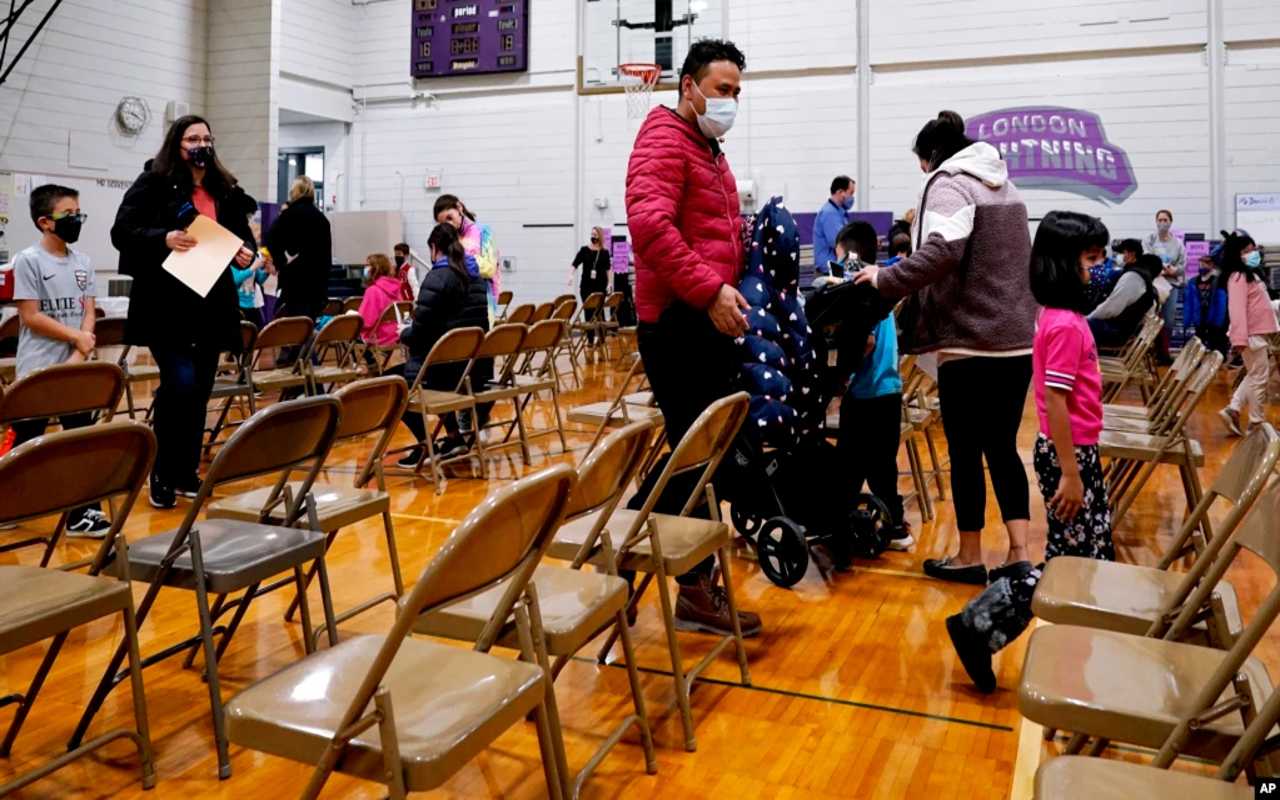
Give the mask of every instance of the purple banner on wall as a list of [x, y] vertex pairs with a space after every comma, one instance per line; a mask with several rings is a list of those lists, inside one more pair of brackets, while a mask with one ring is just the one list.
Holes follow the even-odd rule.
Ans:
[[1114, 204], [1121, 203], [1135, 191], [1138, 185], [1125, 150], [1108, 141], [1098, 115], [1082, 110], [1049, 106], [1035, 106], [997, 110], [971, 118], [966, 122], [966, 133], [973, 139], [987, 142], [997, 147], [1008, 166], [1010, 175], [1018, 185], [1063, 191]]
[[528, 67], [528, 45], [529, 11], [528, 0], [412, 0], [413, 19], [411, 63], [413, 78], [424, 78], [525, 71]]

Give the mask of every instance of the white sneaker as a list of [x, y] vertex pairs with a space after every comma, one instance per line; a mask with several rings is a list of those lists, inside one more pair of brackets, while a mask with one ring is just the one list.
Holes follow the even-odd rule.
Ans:
[[906, 551], [916, 543], [911, 531], [910, 525], [904, 522], [901, 526], [893, 530], [891, 537], [886, 544], [886, 549], [896, 551]]
[[111, 523], [101, 511], [96, 509], [90, 509], [83, 512], [78, 519], [67, 526], [66, 533], [67, 538], [81, 538], [100, 539], [105, 538], [111, 527]]
[[1239, 412], [1229, 407], [1219, 410], [1218, 415], [1222, 420], [1228, 431], [1235, 436], [1242, 436], [1241, 424]]

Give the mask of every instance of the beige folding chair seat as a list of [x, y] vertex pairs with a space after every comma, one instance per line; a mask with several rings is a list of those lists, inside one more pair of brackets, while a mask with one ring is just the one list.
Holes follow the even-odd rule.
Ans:
[[[1229, 654], [1219, 649], [1068, 625], [1053, 625], [1036, 628], [1029, 642], [1019, 690], [1019, 709], [1028, 718], [1050, 727], [1151, 748], [1160, 748], [1181, 720], [1194, 716], [1202, 710], [1194, 705], [1198, 694]], [[1245, 730], [1241, 716], [1237, 711], [1205, 723], [1192, 730], [1181, 752], [1218, 761], [1225, 757]], [[1250, 656], [1238, 671], [1246, 678], [1254, 708], [1261, 708], [1274, 689], [1264, 663]], [[1226, 700], [1236, 693], [1229, 687], [1218, 700]]]
[[132, 601], [129, 586], [117, 579], [99, 576], [93, 577], [46, 568], [0, 564], [0, 607], [4, 612], [0, 619], [0, 650], [7, 652], [47, 639], [61, 632], [110, 614], [122, 611]]
[[[390, 510], [389, 494], [375, 489], [363, 489], [327, 484], [323, 485], [317, 484], [312, 490], [317, 509], [315, 518], [318, 522], [320, 530], [329, 531], [339, 529]], [[219, 500], [210, 506], [208, 514], [210, 518], [222, 518], [249, 521], [257, 521], [270, 498], [274, 487], [263, 487]], [[291, 493], [295, 495], [302, 487], [302, 481], [290, 481], [287, 485]], [[281, 519], [279, 510], [271, 514], [272, 521]]]
[[652, 420], [659, 423], [664, 419], [660, 409], [651, 406], [626, 404], [620, 407], [609, 401], [600, 401], [570, 408], [566, 416], [568, 421], [586, 425], [599, 426], [599, 425], [618, 426], [641, 420]]
[[475, 407], [475, 400], [472, 396], [462, 393], [420, 388], [414, 390], [409, 399], [410, 405], [415, 408], [425, 405], [428, 414], [436, 415], [470, 409]]
[[[203, 548], [203, 570], [209, 591], [218, 594], [226, 594], [258, 583], [292, 568], [297, 563], [322, 557], [325, 535], [319, 531], [229, 520], [207, 519], [197, 525]], [[151, 583], [161, 572], [164, 559], [178, 531], [169, 531], [140, 539], [130, 547], [130, 572], [134, 580]], [[175, 558], [163, 579], [164, 586], [194, 589], [198, 582], [190, 554], [188, 550]]]
[[[307, 317], [283, 317], [272, 320], [258, 333], [253, 356], [253, 366], [248, 376], [254, 390], [265, 393], [309, 385], [305, 365], [308, 342], [314, 330], [314, 322]], [[297, 348], [295, 363], [285, 367], [257, 368], [257, 363], [264, 351], [273, 350], [278, 358], [283, 348]]]
[[1099, 444], [1103, 451], [1105, 457], [1120, 459], [1150, 460], [1158, 458], [1159, 463], [1183, 466], [1203, 467], [1205, 462], [1203, 448], [1198, 440], [1191, 439], [1187, 441], [1189, 451], [1175, 447], [1169, 447], [1169, 437], [1130, 431], [1111, 431], [1105, 430], [1100, 435]]
[[[539, 665], [497, 657], [422, 640], [405, 639], [379, 683], [395, 701], [398, 748], [408, 791], [427, 791], [440, 785], [504, 731], [518, 724], [542, 702], [545, 677]], [[305, 763], [318, 763], [341, 726], [342, 717], [384, 644], [384, 637], [362, 635], [349, 638], [333, 648], [320, 651], [248, 688], [227, 703], [228, 732], [237, 745]], [[354, 736], [343, 750], [339, 771], [375, 782], [385, 782], [387, 769], [377, 725]]]
[[[333, 388], [365, 377], [365, 372], [357, 360], [357, 349], [363, 324], [362, 318], [352, 314], [343, 314], [332, 319], [322, 328], [317, 331], [303, 360], [312, 393], [320, 393], [323, 387]], [[334, 357], [333, 363], [323, 363], [331, 353]], [[313, 363], [312, 355], [320, 357], [321, 363]]]
[[[652, 513], [648, 518], [659, 540], [666, 573], [673, 576], [683, 574], [730, 543], [728, 525], [722, 522], [698, 518]], [[550, 557], [567, 560], [573, 559], [597, 521], [594, 517], [586, 517], [562, 525], [549, 551]], [[617, 567], [621, 570], [651, 572], [656, 569], [651, 541], [646, 537], [626, 552], [617, 554]], [[631, 529], [640, 513], [634, 510], [619, 508], [610, 517], [607, 527], [611, 532], [621, 533]], [[604, 554], [598, 552], [589, 559], [592, 564], [603, 565]]]
[[1037, 771], [1034, 797], [1038, 800], [1132, 800], [1136, 798], [1183, 798], [1199, 800], [1254, 800], [1254, 788], [1209, 777], [1114, 760], [1076, 756], [1059, 756], [1043, 764]]
[[[484, 478], [486, 468], [483, 439], [477, 430], [462, 435], [470, 439], [471, 447], [461, 454], [446, 458], [439, 458], [435, 451], [434, 436], [442, 425], [441, 416], [466, 410], [475, 411], [476, 399], [467, 392], [469, 385], [469, 375], [475, 364], [475, 354], [484, 341], [485, 331], [478, 327], [451, 329], [438, 339], [424, 359], [416, 376], [405, 376], [410, 382], [408, 405], [410, 412], [420, 414], [427, 434], [425, 441], [411, 446], [424, 448], [426, 453], [414, 471], [418, 474], [429, 468], [438, 493], [443, 493], [445, 486], [444, 464], [475, 459], [479, 476]], [[463, 364], [462, 372], [454, 388], [450, 390], [431, 389], [424, 385], [431, 368], [443, 364]], [[436, 418], [433, 428], [432, 416]]]

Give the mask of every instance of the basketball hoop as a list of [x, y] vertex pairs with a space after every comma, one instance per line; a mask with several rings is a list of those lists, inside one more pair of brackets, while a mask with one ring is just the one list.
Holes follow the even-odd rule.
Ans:
[[632, 119], [641, 119], [645, 117], [650, 107], [652, 94], [661, 76], [661, 67], [655, 63], [625, 63], [618, 66], [618, 74], [624, 90], [626, 98], [628, 117]]

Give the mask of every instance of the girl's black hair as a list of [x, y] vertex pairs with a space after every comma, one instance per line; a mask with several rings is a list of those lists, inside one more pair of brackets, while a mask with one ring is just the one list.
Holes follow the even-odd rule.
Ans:
[[476, 217], [456, 195], [448, 194], [442, 194], [436, 201], [433, 208], [433, 218], [438, 220], [440, 213], [450, 209], [456, 208], [468, 219], [473, 222], [476, 222]]
[[1221, 258], [1220, 287], [1225, 288], [1231, 276], [1236, 273], [1242, 273], [1248, 282], [1263, 278], [1263, 270], [1261, 266], [1257, 268], [1248, 267], [1243, 261], [1243, 251], [1248, 245], [1257, 245], [1252, 237], [1242, 231], [1235, 231], [1227, 235], [1222, 245]]
[[1086, 281], [1082, 280], [1079, 267], [1081, 255], [1089, 248], [1105, 249], [1109, 239], [1108, 230], [1100, 219], [1088, 215], [1067, 211], [1050, 211], [1042, 220], [1037, 230], [1033, 244], [1030, 265], [1030, 281], [1033, 295], [1040, 306], [1059, 308], [1085, 313], [1090, 309]]
[[466, 253], [456, 229], [448, 223], [440, 223], [432, 231], [428, 239], [428, 245], [438, 253], [444, 254], [447, 258], [450, 268], [466, 282], [471, 279], [466, 264]]
[[[180, 118], [171, 125], [157, 154], [152, 160], [150, 169], [152, 173], [168, 177], [176, 177], [186, 182], [195, 183], [187, 161], [182, 156], [182, 140], [188, 128], [198, 124], [204, 124], [212, 133], [212, 128], [204, 118], [196, 115], [188, 115]], [[213, 158], [207, 166], [202, 184], [205, 189], [216, 196], [223, 196], [238, 184], [237, 178], [218, 160], [215, 149]]]
[[944, 110], [934, 119], [926, 123], [918, 133], [913, 145], [913, 152], [928, 163], [930, 171], [938, 169], [945, 161], [975, 143], [966, 135], [963, 118], [955, 112]]

